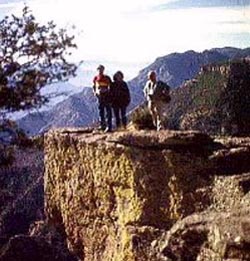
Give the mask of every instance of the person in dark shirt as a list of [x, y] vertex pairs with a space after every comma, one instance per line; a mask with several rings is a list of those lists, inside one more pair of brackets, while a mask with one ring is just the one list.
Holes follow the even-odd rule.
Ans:
[[126, 109], [130, 102], [130, 94], [129, 89], [126, 82], [122, 79], [124, 79], [124, 75], [121, 71], [117, 71], [114, 75], [113, 78], [113, 82], [111, 85], [110, 93], [111, 95], [113, 112], [114, 112], [117, 130], [121, 127], [121, 124], [125, 129], [127, 125]]
[[106, 132], [111, 132], [112, 130], [112, 112], [110, 95], [110, 91], [111, 81], [110, 77], [104, 74], [105, 67], [103, 65], [99, 65], [97, 69], [98, 70], [98, 74], [94, 77], [93, 82], [93, 87], [94, 95], [98, 98], [99, 106], [98, 105], [99, 110], [100, 124], [100, 129]]

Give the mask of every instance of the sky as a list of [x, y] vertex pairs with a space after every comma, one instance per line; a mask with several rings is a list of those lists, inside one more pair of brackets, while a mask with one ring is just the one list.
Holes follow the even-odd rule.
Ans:
[[18, 0], [0, 0], [0, 18], [9, 13], [19, 14], [25, 3], [29, 6], [38, 20], [42, 22], [53, 20], [60, 27], [65, 27], [76, 35], [76, 42], [78, 46], [78, 50], [74, 52], [73, 59], [80, 60], [117, 61], [127, 63], [149, 63], [154, 61], [157, 57], [166, 55], [173, 52], [183, 52], [189, 50], [201, 51], [215, 47], [233, 46], [242, 48], [250, 47], [250, 0], [127, 0], [28, 0], [24, 1]]

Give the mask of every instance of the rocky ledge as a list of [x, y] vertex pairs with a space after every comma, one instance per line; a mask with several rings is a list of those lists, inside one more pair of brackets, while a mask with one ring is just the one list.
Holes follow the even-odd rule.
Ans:
[[52, 225], [64, 231], [70, 250], [82, 260], [93, 261], [156, 261], [165, 260], [207, 260], [214, 261], [235, 258], [239, 260], [249, 260], [250, 194], [250, 139], [222, 138], [215, 139], [198, 132], [155, 131], [120, 132], [109, 134], [93, 133], [89, 130], [72, 129], [50, 131], [45, 138], [45, 206], [49, 225]]

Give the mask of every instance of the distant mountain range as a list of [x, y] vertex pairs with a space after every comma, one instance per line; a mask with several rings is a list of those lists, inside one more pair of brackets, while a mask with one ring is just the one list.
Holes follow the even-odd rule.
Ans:
[[210, 50], [206, 50], [201, 53], [197, 52], [191, 50], [183, 53], [174, 53], [158, 58], [151, 64], [142, 70], [140, 72], [138, 76], [131, 81], [132, 85], [144, 85], [146, 80], [148, 71], [153, 70], [157, 72], [158, 78], [166, 82], [173, 87], [177, 87], [181, 85], [185, 80], [192, 79], [198, 73], [201, 66], [204, 65], [214, 63], [223, 62], [231, 59], [235, 59], [248, 56], [250, 55], [250, 48], [242, 49], [235, 48], [229, 47], [223, 48], [215, 48]]
[[[51, 96], [48, 103], [39, 109], [40, 113], [44, 111], [48, 111], [57, 104], [68, 98], [70, 96], [80, 92], [86, 87], [92, 86], [93, 77], [96, 73], [96, 69], [100, 62], [101, 61], [92, 61], [86, 60], [79, 66], [76, 73], [76, 77], [71, 78], [66, 82], [62, 82], [45, 86], [42, 90], [42, 94], [47, 96]], [[102, 61], [106, 68], [106, 73], [111, 76], [118, 70], [120, 70], [124, 73], [126, 80], [130, 80], [136, 75], [137, 75], [140, 69], [144, 67], [146, 63], [138, 62], [124, 63], [113, 61]], [[19, 119], [27, 115], [27, 111], [21, 111], [7, 115], [14, 120]], [[30, 113], [37, 111], [30, 111]]]
[[[144, 101], [143, 92], [143, 88], [147, 79], [147, 75], [148, 71], [152, 70], [156, 71], [159, 79], [168, 83], [171, 87], [175, 88], [179, 86], [184, 82], [195, 77], [203, 65], [228, 61], [229, 60], [250, 56], [250, 48], [245, 49], [241, 49], [229, 47], [223, 48], [216, 48], [199, 53], [194, 51], [189, 51], [182, 53], [174, 53], [158, 58], [151, 64], [139, 72], [138, 76], [128, 82], [132, 98], [131, 104], [129, 110], [133, 109]], [[45, 131], [53, 127], [80, 126], [86, 126], [96, 122], [98, 118], [97, 103], [96, 99], [93, 95], [91, 88], [85, 88], [82, 92], [74, 94], [45, 112], [36, 113], [32, 113], [19, 120], [18, 121], [19, 126], [32, 136]]]
[[85, 126], [92, 123], [96, 121], [98, 113], [97, 110], [97, 103], [96, 99], [93, 94], [92, 89], [85, 87], [82, 92], [72, 95], [68, 98], [54, 106], [51, 110], [40, 112], [33, 113], [29, 114], [17, 121], [19, 126], [28, 134], [32, 136], [37, 134], [42, 133], [53, 127], [78, 126]]
[[140, 104], [143, 100], [143, 93], [142, 91], [146, 81], [148, 72], [152, 70], [156, 71], [159, 79], [166, 82], [173, 88], [177, 87], [187, 80], [192, 79], [196, 76], [202, 66], [208, 64], [214, 63], [223, 62], [248, 56], [250, 55], [250, 48], [242, 49], [235, 48], [231, 47], [227, 47], [223, 48], [215, 48], [210, 50], [206, 50], [200, 53], [191, 50], [183, 53], [172, 53], [168, 55], [161, 57], [157, 58], [154, 62], [139, 72], [139, 75], [129, 82], [130, 88], [133, 94], [132, 98], [133, 104]]

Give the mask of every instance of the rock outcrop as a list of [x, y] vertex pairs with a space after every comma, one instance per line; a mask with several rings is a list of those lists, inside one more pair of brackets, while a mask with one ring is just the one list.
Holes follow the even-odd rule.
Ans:
[[217, 212], [215, 211], [205, 212], [201, 214], [194, 214], [178, 222], [171, 229], [163, 238], [159, 252], [163, 252], [163, 256], [170, 258], [170, 260], [200, 260], [204, 261], [231, 260], [250, 260], [250, 243], [249, 236], [250, 220], [249, 216], [250, 212], [250, 207], [245, 208], [236, 208], [231, 212]]
[[[233, 257], [239, 260], [248, 260], [249, 254], [249, 232], [250, 186], [250, 139], [236, 139], [227, 138], [214, 140], [207, 135], [197, 132], [152, 131], [124, 132], [109, 134], [92, 133], [88, 130], [66, 129], [48, 132], [45, 139], [45, 209], [49, 224], [59, 228], [65, 233], [70, 250], [82, 260], [93, 261], [120, 261], [201, 260], [215, 261]], [[235, 213], [239, 213], [238, 219]], [[226, 223], [222, 227], [222, 221]]]
[[246, 59], [223, 63], [206, 65], [202, 67], [200, 73], [193, 79], [186, 82], [179, 88], [172, 91], [171, 95], [172, 101], [167, 105], [166, 112], [167, 125], [172, 129], [185, 130], [196, 130], [215, 135], [223, 134], [234, 135], [248, 135], [250, 128], [249, 114], [250, 108], [249, 104], [250, 98], [249, 92], [250, 78], [250, 62]]
[[0, 239], [0, 247], [7, 242], [9, 238], [17, 234], [24, 234], [28, 232], [30, 224], [36, 220], [43, 218], [44, 203], [43, 184], [44, 163], [43, 160], [44, 156], [42, 150], [34, 148], [20, 149], [15, 148], [14, 153], [15, 160], [11, 166], [4, 166], [0, 167]]

